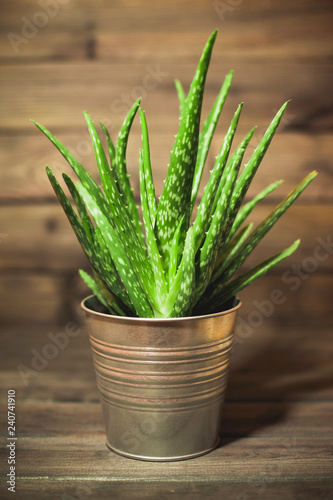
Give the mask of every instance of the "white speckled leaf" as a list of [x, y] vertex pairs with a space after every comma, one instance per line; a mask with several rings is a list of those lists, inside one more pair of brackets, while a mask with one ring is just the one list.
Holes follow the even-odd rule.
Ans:
[[141, 242], [139, 239], [132, 221], [125, 207], [112, 175], [110, 173], [105, 154], [101, 143], [95, 128], [91, 119], [87, 113], [85, 115], [95, 151], [96, 159], [102, 182], [105, 195], [107, 199], [109, 208], [112, 214], [116, 230], [129, 257], [138, 278], [143, 287], [149, 294], [153, 292], [153, 275], [152, 270]]
[[153, 285], [155, 289], [155, 293], [150, 298], [154, 305], [154, 308], [160, 312], [166, 299], [167, 287], [165, 279], [165, 274], [151, 222], [150, 209], [151, 208], [148, 203], [147, 189], [146, 184], [146, 177], [145, 177], [147, 170], [144, 161], [142, 152], [140, 152], [140, 191], [142, 211], [144, 225], [145, 229], [148, 252], [150, 258], [150, 262], [154, 277]]
[[191, 195], [193, 178], [197, 155], [200, 120], [204, 86], [213, 47], [217, 32], [213, 32], [205, 47], [190, 88], [185, 107], [180, 123], [180, 127], [171, 154], [168, 172], [158, 207], [156, 219], [156, 234], [164, 263], [165, 270], [168, 266], [173, 237], [175, 232], [184, 213], [191, 214]]
[[95, 182], [91, 176], [74, 156], [53, 134], [40, 124], [34, 121], [33, 122], [46, 136], [53, 143], [69, 164], [72, 168], [85, 187], [89, 190], [91, 194], [96, 200], [106, 216], [108, 216], [108, 212], [109, 212], [106, 200], [99, 186]]
[[181, 276], [181, 280], [178, 293], [171, 315], [173, 317], [190, 316], [195, 292], [196, 277], [195, 274], [195, 241], [193, 227], [190, 227], [187, 233], [184, 249], [181, 270], [180, 268]]
[[121, 240], [118, 234], [101, 211], [95, 201], [82, 184], [78, 186], [79, 191], [96, 223], [99, 227], [103, 235], [105, 241], [110, 250], [114, 264], [121, 280], [138, 315], [144, 317], [153, 317], [153, 312], [148, 299], [149, 294], [146, 289], [144, 290], [141, 285], [139, 279], [134, 271], [132, 262], [128, 256]]
[[246, 193], [254, 177], [265, 154], [272, 140], [286, 108], [289, 102], [286, 102], [276, 114], [255, 151], [254, 152], [249, 161], [245, 166], [243, 171], [237, 180], [228, 212], [228, 219], [226, 229], [227, 236], [231, 230], [237, 214], [244, 199]]
[[284, 180], [280, 180], [270, 184], [270, 185], [263, 190], [251, 200], [242, 207], [239, 211], [232, 226], [232, 230], [231, 230], [229, 235], [229, 239], [233, 237], [241, 225], [253, 210], [257, 204], [259, 202], [272, 192], [278, 187], [279, 187]]
[[206, 160], [213, 135], [231, 85], [233, 77], [233, 70], [226, 77], [212, 108], [206, 120], [203, 125], [199, 138], [198, 151], [191, 195], [191, 202], [193, 207], [196, 200], [202, 176]]
[[198, 313], [203, 311], [208, 314], [221, 310], [222, 305], [244, 288], [251, 284], [254, 280], [258, 279], [283, 260], [291, 255], [299, 247], [300, 240], [296, 240], [290, 247], [275, 255], [269, 258], [233, 280], [228, 284], [220, 288], [218, 292], [213, 287], [209, 290], [211, 294], [208, 293], [200, 303], [197, 309]]
[[243, 104], [240, 104], [233, 118], [226, 135], [212, 171], [202, 197], [193, 227], [194, 229], [196, 244], [196, 249], [198, 250], [211, 222], [211, 211], [219, 184], [227, 162], [232, 143], [239, 119]]
[[148, 133], [147, 122], [146, 123], [145, 113], [141, 108], [139, 111], [140, 115], [140, 119], [142, 135], [142, 156], [143, 162], [142, 167], [144, 167], [145, 188], [147, 197], [147, 201], [149, 208], [149, 215], [152, 227], [154, 227], [157, 210], [157, 203], [156, 199], [151, 167], [150, 153]]
[[300, 195], [309, 184], [316, 176], [318, 172], [313, 172], [311, 173], [295, 188], [289, 194], [256, 228], [246, 239], [240, 248], [238, 252], [227, 268], [224, 271], [221, 276], [217, 285], [214, 285], [214, 295], [220, 293], [222, 289], [232, 276], [240, 267], [258, 244], [267, 233], [279, 219]]
[[228, 173], [225, 184], [215, 211], [212, 218], [210, 226], [203, 245], [200, 251], [200, 260], [198, 284], [196, 291], [196, 301], [198, 300], [208, 285], [212, 275], [216, 261], [218, 257], [225, 234], [225, 227], [226, 221], [225, 217], [228, 212], [228, 209], [241, 163], [243, 157], [244, 151], [240, 150], [234, 161], [232, 167]]
[[117, 171], [117, 175], [120, 189], [124, 196], [124, 201], [131, 216], [138, 235], [142, 243], [143, 241], [143, 234], [137, 206], [129, 179], [129, 176], [127, 172], [126, 159], [126, 152], [129, 135], [134, 119], [139, 108], [141, 99], [139, 98], [133, 105], [127, 115], [120, 129], [117, 140], [115, 154], [115, 167]]

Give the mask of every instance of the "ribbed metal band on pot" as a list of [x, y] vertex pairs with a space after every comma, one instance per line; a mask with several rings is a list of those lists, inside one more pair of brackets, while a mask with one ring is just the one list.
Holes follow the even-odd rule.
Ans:
[[90, 328], [90, 337], [97, 382], [103, 407], [108, 447], [122, 455], [145, 460], [178, 460], [202, 455], [218, 445], [221, 409], [225, 391], [236, 315], [241, 302], [237, 301], [235, 307], [222, 313], [197, 317], [170, 319], [122, 318], [96, 312], [88, 308], [87, 299], [83, 304]]

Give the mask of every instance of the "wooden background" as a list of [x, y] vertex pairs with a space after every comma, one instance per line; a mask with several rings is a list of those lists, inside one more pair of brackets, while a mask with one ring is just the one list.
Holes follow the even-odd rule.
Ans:
[[[172, 142], [178, 123], [178, 105], [172, 79], [179, 78], [187, 89], [205, 41], [213, 29], [218, 28], [219, 32], [208, 76], [204, 117], [215, 97], [226, 73], [231, 69], [235, 70], [234, 82], [217, 131], [208, 162], [210, 168], [237, 104], [241, 101], [245, 102], [237, 139], [256, 123], [258, 127], [252, 146], [257, 145], [273, 115], [285, 100], [292, 99], [279, 130], [251, 188], [252, 195], [274, 180], [284, 178], [285, 182], [255, 213], [253, 220], [258, 221], [311, 170], [318, 169], [319, 176], [260, 246], [251, 262], [257, 262], [301, 237], [303, 242], [295, 255], [242, 294], [245, 316], [255, 309], [254, 300], [261, 302], [275, 288], [280, 288], [287, 300], [277, 307], [269, 320], [279, 324], [283, 322], [312, 323], [329, 321], [332, 298], [332, 205], [333, 160], [332, 155], [332, 47], [333, 6], [331, 1], [232, 0], [170, 1], [116, 0], [111, 2], [80, 0], [18, 0], [11, 2], [1, 0], [0, 77], [1, 106], [0, 121], [0, 318], [5, 323], [63, 323], [77, 317], [79, 299], [88, 293], [77, 275], [77, 267], [86, 267], [86, 261], [48, 182], [44, 167], [48, 163], [59, 177], [62, 171], [69, 171], [64, 160], [29, 120], [34, 118], [53, 131], [93, 173], [97, 173], [82, 112], [87, 109], [95, 121], [105, 121], [114, 136], [131, 104], [141, 94], [148, 118], [155, 182], [160, 193]], [[129, 147], [128, 166], [136, 189], [140, 132], [136, 119]], [[328, 243], [317, 256], [318, 239]]]
[[[0, 398], [0, 437], [7, 438], [7, 389], [16, 389], [17, 443], [17, 485], [15, 497], [22, 500], [131, 498], [135, 500], [178, 499], [275, 500], [307, 500], [332, 498], [333, 484], [332, 435], [333, 382], [332, 289], [332, 180], [333, 176], [332, 109], [333, 4], [331, 0], [158, 0], [150, 1], [138, 0], [0, 0], [0, 201], [0, 313], [1, 329]], [[318, 177], [258, 248], [252, 263], [285, 247], [299, 237], [303, 240], [297, 253], [241, 294], [243, 303], [237, 328], [221, 429], [221, 446], [210, 454], [190, 461], [171, 463], [146, 463], [123, 458], [106, 450], [102, 415], [86, 330], [82, 329], [79, 301], [88, 292], [78, 279], [77, 268], [86, 266], [85, 258], [45, 176], [44, 165], [49, 164], [58, 176], [69, 169], [57, 151], [28, 120], [35, 119], [53, 131], [95, 175], [96, 169], [82, 112], [87, 109], [95, 121], [105, 121], [114, 135], [130, 105], [141, 93], [148, 118], [155, 181], [160, 192], [178, 120], [178, 103], [172, 79], [178, 77], [187, 88], [207, 37], [217, 27], [219, 32], [206, 85], [205, 116], [227, 71], [235, 69], [234, 81], [209, 158], [210, 168], [238, 102], [245, 101], [238, 138], [257, 123], [258, 130], [252, 141], [255, 147], [275, 112], [285, 100], [292, 99], [276, 136], [251, 188], [252, 195], [276, 179], [285, 178], [284, 184], [257, 208], [252, 220], [257, 223], [311, 170], [318, 169]], [[138, 184], [137, 172], [140, 131], [136, 120], [129, 147], [128, 162], [134, 185]], [[8, 449], [0, 446], [0, 498], [14, 498], [6, 489]], [[55, 348], [54, 337], [65, 339], [69, 345]], [[72, 324], [78, 330], [74, 338], [64, 335]]]

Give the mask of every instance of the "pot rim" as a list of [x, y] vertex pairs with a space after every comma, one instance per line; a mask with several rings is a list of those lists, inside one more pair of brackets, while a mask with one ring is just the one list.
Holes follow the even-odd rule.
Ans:
[[202, 320], [221, 316], [229, 314], [237, 311], [242, 305], [242, 301], [236, 296], [234, 298], [236, 305], [230, 308], [220, 312], [203, 315], [195, 316], [191, 316], [171, 318], [156, 318], [158, 317], [151, 318], [139, 317], [123, 316], [113, 315], [96, 311], [90, 308], [86, 304], [86, 302], [94, 297], [94, 295], [90, 295], [81, 301], [81, 307], [87, 314], [91, 314], [102, 318], [119, 321], [128, 321], [132, 322], [165, 323], [192, 321]]

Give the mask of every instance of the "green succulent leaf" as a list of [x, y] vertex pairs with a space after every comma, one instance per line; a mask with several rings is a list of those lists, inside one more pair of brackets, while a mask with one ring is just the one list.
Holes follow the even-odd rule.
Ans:
[[151, 298], [154, 303], [155, 310], [161, 310], [166, 297], [167, 290], [167, 286], [165, 278], [165, 274], [154, 233], [151, 218], [147, 190], [147, 175], [149, 175], [144, 164], [144, 159], [141, 151], [140, 158], [140, 190], [142, 211], [149, 257], [153, 271], [154, 277], [155, 294]]
[[179, 103], [179, 110], [180, 120], [183, 115], [185, 110], [186, 104], [186, 97], [184, 89], [180, 81], [176, 79], [174, 81], [178, 97]]
[[74, 156], [53, 134], [40, 124], [34, 121], [33, 122], [46, 136], [53, 143], [69, 164], [73, 169], [76, 174], [83, 184], [89, 190], [91, 194], [96, 200], [99, 205], [107, 217], [109, 211], [107, 205], [105, 198], [99, 186], [95, 182], [91, 176], [81, 164]]
[[246, 239], [241, 246], [238, 252], [222, 274], [218, 284], [214, 284], [214, 290], [211, 294], [211, 296], [219, 295], [222, 289], [232, 276], [240, 267], [254, 249], [273, 226], [299, 196], [309, 184], [316, 177], [317, 173], [316, 171], [311, 173], [295, 188], [257, 227]]
[[[220, 311], [233, 296], [294, 252], [300, 240], [245, 272], [238, 272], [247, 258], [268, 232], [316, 176], [316, 171], [309, 174], [257, 227], [245, 222], [258, 203], [276, 189], [282, 181], [274, 182], [242, 206], [245, 196], [275, 133], [288, 103], [284, 104], [276, 114], [250, 159], [239, 174], [244, 155], [255, 133], [255, 127], [247, 134], [235, 150], [231, 150], [242, 108], [240, 104], [229, 126], [200, 202], [197, 203], [198, 192], [213, 136], [233, 79], [233, 71], [227, 75], [211, 109], [200, 130], [201, 111], [206, 77], [217, 33], [215, 30], [206, 43], [187, 96], [180, 82], [175, 80], [179, 103], [180, 120], [178, 133], [171, 151], [168, 171], [160, 200], [156, 200], [151, 161], [148, 128], [145, 113], [140, 107], [140, 98], [134, 103], [123, 121], [115, 146], [105, 125], [100, 124], [107, 141], [107, 150], [103, 146], [94, 124], [88, 113], [84, 112], [96, 159], [101, 185], [97, 184], [90, 174], [68, 149], [43, 126], [34, 122], [65, 158], [79, 179], [76, 183], [65, 173], [63, 177], [74, 203], [69, 200], [49, 167], [46, 171], [52, 186], [91, 266], [93, 277], [80, 269], [80, 275], [99, 301], [112, 314], [121, 316], [158, 317], [179, 317]], [[129, 137], [138, 109], [140, 117], [142, 145], [139, 155], [140, 206], [138, 208], [127, 170], [126, 154]], [[193, 206], [198, 207], [193, 224]]]
[[217, 32], [214, 32], [209, 39], [203, 52], [186, 100], [186, 106], [180, 122], [180, 126], [171, 155], [167, 176], [157, 210], [156, 223], [156, 233], [165, 268], [168, 267], [174, 234], [184, 213], [191, 214], [191, 195], [193, 178], [196, 162], [198, 146], [199, 130], [202, 102], [205, 82], [212, 51]]
[[195, 271], [195, 241], [193, 227], [188, 230], [184, 248], [182, 264], [180, 271], [181, 275], [181, 279], [177, 297], [174, 304], [172, 312], [170, 316], [175, 317], [187, 316], [191, 315], [195, 291], [196, 272]]
[[[202, 199], [199, 206], [194, 225], [194, 229], [197, 251], [210, 223], [210, 217], [216, 193], [223, 174], [239, 119], [243, 104], [240, 104], [234, 116], [224, 140], [219, 154], [217, 157], [215, 165], [212, 171], [207, 185], [205, 188]], [[238, 168], [239, 168], [244, 154], [244, 150], [240, 149], [237, 156]], [[227, 179], [231, 170], [235, 164], [230, 165], [229, 170], [225, 172], [224, 179]], [[234, 174], [237, 174], [237, 170], [235, 170]], [[240, 156], [239, 152], [243, 153]]]
[[280, 180], [272, 183], [241, 208], [238, 213], [233, 224], [232, 229], [228, 238], [232, 238], [242, 224], [258, 203], [271, 193], [278, 187], [279, 187], [284, 180]]
[[236, 184], [228, 211], [225, 233], [226, 236], [225, 241], [225, 245], [227, 245], [229, 239], [228, 237], [233, 226], [235, 219], [243, 201], [246, 193], [272, 140], [286, 108], [289, 102], [288, 100], [276, 114], [266, 131], [262, 139], [248, 162], [245, 166], [243, 171], [237, 180]]
[[233, 280], [221, 290], [220, 294], [215, 294], [214, 297], [206, 296], [201, 306], [206, 313], [212, 313], [218, 311], [224, 303], [225, 303], [232, 297], [248, 286], [254, 281], [262, 276], [275, 266], [295, 252], [299, 245], [300, 241], [298, 238], [290, 247], [275, 255], [269, 258]]
[[222, 192], [224, 188], [225, 183], [227, 176], [227, 174], [234, 163], [235, 160], [241, 151], [244, 157], [244, 155], [247, 148], [256, 129], [255, 126], [245, 137], [231, 156], [225, 168], [225, 173], [221, 178], [218, 186], [213, 204], [212, 203], [211, 213], [215, 213], [217, 203], [220, 198]]
[[179, 244], [179, 243], [182, 233], [183, 224], [185, 217], [184, 215], [181, 219], [177, 229], [175, 233], [173, 242], [170, 255], [169, 274], [169, 283], [172, 283], [177, 271], [179, 262], [181, 255]]
[[213, 106], [206, 120], [203, 125], [199, 138], [199, 143], [192, 190], [191, 197], [191, 203], [193, 207], [196, 200], [201, 180], [212, 139], [227, 96], [233, 79], [233, 70], [226, 77], [224, 82]]
[[99, 287], [102, 294], [112, 311], [115, 311], [111, 314], [122, 316], [136, 316], [135, 312], [132, 305], [129, 309], [124, 306], [125, 302], [121, 302], [117, 296], [112, 293], [112, 289], [96, 270], [93, 270], [96, 282]]
[[47, 165], [46, 171], [51, 184], [64, 211], [84, 251], [88, 257], [92, 258], [92, 250], [86, 233], [78, 217], [73, 208], [62, 189], [55, 177], [51, 169]]
[[250, 223], [239, 231], [230, 241], [224, 251], [224, 252], [219, 255], [214, 267], [214, 272], [210, 281], [213, 282], [219, 277], [238, 253], [241, 247], [248, 236], [251, 232], [253, 227], [253, 223]]
[[[138, 315], [144, 317], [153, 317], [153, 311], [146, 293], [141, 284], [133, 268], [133, 263], [127, 254], [122, 241], [117, 232], [111, 225], [90, 194], [82, 184], [78, 184], [78, 188], [91, 214], [102, 233], [106, 243], [112, 250], [112, 257], [118, 274]], [[132, 257], [135, 252], [132, 252]]]
[[240, 149], [235, 159], [226, 180], [224, 189], [221, 194], [220, 198], [215, 211], [212, 217], [211, 224], [203, 244], [200, 251], [200, 260], [198, 284], [196, 288], [195, 297], [197, 301], [200, 297], [208, 285], [210, 280], [223, 242], [225, 238], [225, 219], [233, 192], [237, 176], [243, 156], [244, 151]]
[[131, 187], [127, 170], [126, 154], [128, 141], [129, 136], [133, 122], [140, 105], [141, 99], [139, 98], [132, 106], [123, 123], [120, 130], [117, 141], [115, 155], [115, 163], [117, 171], [117, 176], [119, 180], [120, 190], [124, 197], [124, 202], [133, 221], [134, 226], [141, 241], [143, 241], [143, 236], [139, 214], [132, 187]]
[[142, 157], [143, 161], [142, 165], [144, 168], [145, 185], [144, 186], [146, 191], [147, 197], [147, 201], [149, 208], [149, 215], [151, 222], [152, 227], [154, 227], [157, 210], [157, 203], [156, 199], [151, 167], [150, 154], [148, 131], [147, 124], [144, 111], [140, 108], [140, 119], [142, 135]]
[[[100, 121], [100, 126], [105, 135], [107, 140], [110, 163], [110, 165], [111, 169], [115, 169], [116, 162], [115, 161], [115, 157], [116, 153], [114, 144], [108, 131], [106, 126], [101, 122]], [[115, 174], [117, 178], [118, 184], [119, 180], [117, 175], [115, 171]], [[119, 189], [119, 184], [118, 186]]]
[[82, 222], [82, 226], [85, 232], [87, 238], [90, 245], [94, 246], [94, 228], [84, 203], [81, 198], [81, 197], [76, 188], [71, 178], [67, 174], [63, 173], [63, 177], [69, 190], [71, 194], [78, 211], [80, 217]]
[[304, 190], [316, 176], [318, 172], [313, 171], [295, 188], [291, 192], [259, 225], [248, 237], [245, 241], [239, 255], [228, 267], [226, 272], [224, 275], [225, 279], [232, 275], [236, 269], [238, 269], [247, 257], [272, 227], [286, 211], [296, 200]]
[[101, 291], [100, 287], [92, 277], [82, 269], [79, 269], [79, 273], [81, 277], [86, 284], [91, 290], [93, 293], [98, 299], [107, 309], [111, 314], [116, 314], [115, 310], [110, 306]]
[[115, 227], [119, 237], [133, 265], [135, 272], [144, 288], [153, 295], [154, 288], [153, 285], [153, 275], [152, 270], [146, 255], [145, 250], [140, 240], [130, 217], [122, 200], [122, 197], [118, 190], [112, 175], [110, 175], [105, 154], [96, 130], [91, 119], [86, 112], [85, 115], [95, 151], [96, 160], [100, 174], [103, 187], [107, 200], [110, 211], [112, 214]]
[[[127, 294], [120, 283], [115, 265], [111, 257], [110, 251], [104, 239], [100, 228], [96, 225], [95, 232], [95, 242], [94, 253], [98, 260], [97, 269], [94, 269], [95, 274], [98, 273], [98, 282], [99, 284], [103, 283], [102, 289], [104, 295], [110, 304], [112, 301], [112, 307], [115, 308], [114, 297], [118, 298], [116, 306], [120, 307], [119, 304], [123, 304], [123, 309], [126, 309], [130, 315], [135, 315], [135, 311]], [[111, 293], [111, 301], [108, 300], [108, 289]]]
[[[100, 277], [101, 281], [105, 282], [111, 293], [111, 291], [119, 298], [122, 303], [126, 304], [129, 312], [131, 311], [132, 307], [129, 301], [119, 285], [111, 259], [109, 263], [100, 250], [99, 243], [99, 228], [94, 229], [95, 237], [92, 243], [90, 233], [91, 228], [90, 223], [88, 231], [80, 221], [63, 191], [50, 168], [47, 166], [47, 173], [51, 183], [63, 208], [82, 247], [93, 269]], [[65, 174], [65, 179], [70, 187], [72, 193], [83, 215], [88, 215], [87, 211], [83, 209], [82, 200], [74, 185]], [[122, 311], [119, 307], [118, 311]]]

